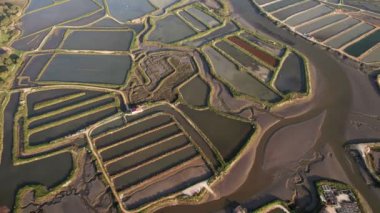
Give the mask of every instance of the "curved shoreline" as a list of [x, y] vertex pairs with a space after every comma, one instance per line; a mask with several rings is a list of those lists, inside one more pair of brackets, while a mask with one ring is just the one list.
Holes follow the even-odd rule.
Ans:
[[[326, 119], [323, 123], [322, 128], [321, 135], [313, 149], [320, 149], [325, 146], [329, 145], [333, 151], [336, 158], [348, 178], [350, 183], [362, 194], [372, 194], [366, 187], [359, 177], [355, 176], [349, 164], [351, 162], [345, 154], [342, 145], [346, 142], [345, 135], [345, 129], [353, 100], [352, 94], [353, 86], [350, 81], [349, 75], [351, 71], [355, 72], [357, 71], [342, 62], [337, 60], [335, 56], [317, 46], [313, 45], [300, 37], [293, 35], [290, 31], [278, 28], [267, 18], [257, 13], [256, 8], [247, 0], [238, 2], [228, 1], [233, 11], [232, 13], [240, 24], [256, 29], [270, 35], [279, 40], [293, 47], [305, 55], [309, 60], [310, 64], [313, 68], [311, 77], [315, 82], [315, 87], [318, 91], [313, 88], [313, 95], [309, 100], [302, 104], [301, 111], [298, 105], [287, 109], [293, 108], [303, 112], [293, 113], [285, 119], [276, 123], [269, 127], [269, 130], [263, 128], [262, 133], [257, 142], [251, 144], [247, 151], [235, 165], [235, 168], [232, 168], [229, 176], [238, 173], [240, 177], [249, 174], [243, 184], [236, 190], [227, 192], [224, 197], [217, 199], [209, 199], [201, 204], [193, 206], [178, 206], [165, 208], [161, 212], [181, 212], [204, 211], [215, 210], [224, 208], [233, 201], [244, 202], [254, 197], [259, 200], [258, 194], [262, 194], [266, 189], [271, 188], [264, 183], [272, 179], [271, 172], [262, 171], [261, 167], [263, 160], [264, 153], [263, 151], [268, 141], [277, 131], [286, 126], [299, 123], [319, 114], [326, 109]], [[374, 209], [376, 205], [374, 196], [367, 196], [369, 206]], [[227, 174], [222, 188], [230, 182], [238, 181], [232, 177], [229, 179]], [[248, 173], [244, 168], [251, 168]], [[241, 168], [237, 168], [240, 164]]]

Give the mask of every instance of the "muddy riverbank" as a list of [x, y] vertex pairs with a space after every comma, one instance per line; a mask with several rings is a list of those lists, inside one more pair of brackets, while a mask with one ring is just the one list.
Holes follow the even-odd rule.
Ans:
[[[357, 167], [354, 162], [345, 151], [343, 145], [356, 135], [346, 135], [350, 128], [350, 115], [354, 112], [367, 112], [371, 115], [380, 114], [380, 109], [374, 108], [380, 104], [378, 94], [370, 85], [369, 78], [354, 67], [350, 66], [318, 46], [314, 45], [286, 30], [276, 26], [268, 19], [260, 15], [249, 0], [240, 0], [238, 1], [229, 1], [232, 7], [232, 16], [242, 25], [254, 31], [263, 32], [295, 48], [307, 57], [311, 65], [315, 83], [314, 96], [302, 107], [294, 107], [292, 113], [283, 112], [287, 117], [268, 128], [246, 151], [239, 162], [231, 170], [230, 175], [226, 177], [223, 184], [215, 185], [215, 191], [224, 191], [228, 188], [229, 192], [218, 198], [213, 197], [203, 204], [194, 206], [179, 206], [163, 209], [162, 212], [208, 212], [226, 208], [236, 202], [248, 207], [253, 208], [271, 199], [278, 198], [290, 201], [293, 188], [287, 186], [288, 180], [298, 174], [309, 180], [328, 178], [339, 180], [353, 185], [369, 204], [364, 203], [365, 207], [369, 207], [373, 212], [380, 210], [380, 205], [378, 201], [380, 197], [379, 193], [364, 182], [358, 174]], [[265, 149], [268, 143], [278, 131], [287, 126], [294, 124], [300, 124], [317, 116], [324, 111], [325, 117], [321, 127], [318, 139], [311, 148], [306, 145], [304, 149], [292, 146], [287, 146], [288, 156], [298, 152], [305, 153], [299, 160], [299, 165], [284, 165], [281, 169], [264, 170]], [[305, 159], [311, 159], [316, 152], [322, 155], [322, 160], [315, 162], [312, 166], [308, 166], [309, 171], [300, 170]], [[243, 175], [247, 174], [243, 184], [236, 184], [233, 176], [237, 173]], [[297, 125], [294, 134], [303, 129], [303, 125]], [[292, 140], [283, 140], [283, 144], [292, 144]], [[243, 170], [250, 167], [249, 172]], [[309, 184], [304, 184], [308, 187], [313, 187]], [[339, 173], [330, 171], [344, 171]]]

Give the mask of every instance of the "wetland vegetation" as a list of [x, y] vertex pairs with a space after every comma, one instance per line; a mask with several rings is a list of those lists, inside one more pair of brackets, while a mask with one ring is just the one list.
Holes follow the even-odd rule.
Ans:
[[[21, 211], [71, 211], [73, 205], [108, 212], [153, 212], [168, 206], [207, 203], [210, 207], [200, 205], [200, 211], [218, 211], [230, 204], [225, 199], [237, 200], [242, 207], [259, 190], [265, 195], [269, 193], [298, 203], [301, 194], [310, 191], [306, 182], [312, 173], [306, 172], [299, 176], [298, 171], [320, 171], [309, 166], [332, 161], [333, 168], [341, 156], [325, 157], [327, 150], [335, 153], [339, 144], [327, 148], [320, 141], [327, 141], [326, 131], [340, 128], [348, 117], [338, 107], [352, 102], [340, 96], [351, 90], [354, 95], [358, 91], [349, 87], [345, 77], [337, 81], [336, 73], [342, 70], [338, 63], [325, 56], [328, 52], [311, 46], [303, 40], [278, 27], [285, 26], [302, 37], [332, 48], [357, 60], [376, 64], [378, 50], [377, 27], [373, 20], [339, 10], [331, 2], [288, 0], [195, 1], [175, 0], [30, 0], [23, 5], [3, 4], [6, 15], [0, 15], [1, 33], [0, 66], [8, 68], [3, 74], [10, 78], [0, 92], [3, 108], [3, 142], [1, 148], [0, 180], [6, 182], [17, 177], [0, 192], [0, 205], [12, 210], [14, 202]], [[308, 150], [308, 143], [298, 145], [300, 155], [293, 154], [294, 144], [289, 148], [288, 131], [282, 139], [283, 157], [270, 162], [263, 162], [268, 141], [287, 126], [306, 127], [304, 121], [326, 109], [326, 120], [320, 128], [321, 133], [298, 135], [312, 137], [317, 146]], [[324, 89], [331, 91], [331, 99], [320, 100], [320, 93], [310, 94], [322, 81], [327, 83]], [[296, 159], [279, 170], [263, 170], [263, 165], [281, 164], [289, 155]], [[330, 90], [332, 80], [343, 87]], [[333, 139], [344, 141], [340, 134], [331, 134]], [[282, 182], [289, 184], [290, 188], [282, 189]], [[293, 188], [299, 193], [290, 199]], [[271, 212], [285, 210], [277, 206]], [[269, 148], [269, 156], [273, 156], [273, 148]], [[258, 15], [258, 9], [268, 17]], [[316, 82], [311, 77], [322, 77]], [[243, 184], [243, 193], [237, 186]], [[336, 107], [335, 98], [341, 104]], [[268, 18], [277, 22], [277, 27]], [[231, 195], [235, 190], [239, 196]]]

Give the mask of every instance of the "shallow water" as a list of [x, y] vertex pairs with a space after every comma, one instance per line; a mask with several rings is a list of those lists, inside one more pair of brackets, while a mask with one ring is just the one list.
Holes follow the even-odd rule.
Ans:
[[211, 47], [204, 48], [204, 52], [209, 59], [214, 72], [224, 80], [227, 84], [232, 86], [235, 90], [239, 92], [261, 100], [271, 102], [275, 102], [281, 100], [281, 97], [275, 93], [261, 82], [246, 72], [238, 70], [237, 66], [221, 54], [215, 49]]
[[[31, 14], [27, 14], [20, 19], [21, 24], [22, 36], [26, 36], [39, 31], [61, 23], [67, 21], [80, 17], [101, 8], [91, 0], [76, 0], [74, 1], [70, 0], [70, 1], [50, 7], [40, 11]], [[60, 11], [66, 11], [63, 13]]]
[[95, 50], [116, 51], [128, 51], [131, 45], [133, 38], [133, 32], [131, 31], [120, 30], [116, 31], [106, 30], [80, 30], [76, 31], [73, 31], [66, 39], [61, 49], [78, 50]]
[[379, 43], [380, 41], [380, 30], [377, 30], [377, 31], [371, 34], [359, 41], [351, 45], [344, 50], [344, 51], [350, 55], [357, 57], [361, 55], [372, 47]]
[[296, 30], [300, 33], [311, 33], [309, 32], [315, 31], [323, 27], [328, 25], [333, 24], [347, 17], [346, 15], [340, 14], [334, 14], [332, 15], [326, 16], [316, 21], [312, 21], [312, 23], [300, 26], [301, 27], [296, 28]]
[[115, 18], [121, 22], [126, 22], [134, 19], [139, 18], [155, 10], [156, 8], [148, 1], [150, 0], [107, 0], [108, 5], [111, 15]]
[[364, 23], [362, 24], [360, 24], [353, 27], [346, 32], [345, 32], [341, 35], [326, 42], [326, 45], [328, 45], [334, 48], [339, 48], [351, 41], [352, 41], [365, 33], [369, 32], [371, 30], [375, 28], [371, 25]]
[[180, 92], [184, 99], [187, 104], [194, 106], [207, 106], [208, 102], [209, 95], [210, 89], [208, 85], [199, 77], [196, 77], [189, 82], [180, 89]]
[[211, 110], [196, 110], [192, 109], [185, 105], [179, 105], [179, 109], [183, 111], [201, 130], [216, 148], [220, 153], [223, 158], [226, 162], [230, 161], [238, 153], [248, 140], [254, 131], [254, 128], [251, 124], [244, 122], [228, 118], [217, 113]]
[[306, 88], [305, 65], [302, 58], [295, 54], [296, 53], [291, 53], [285, 60], [285, 61], [282, 67], [279, 71], [279, 73], [275, 82], [275, 85], [277, 89], [285, 94], [293, 92], [306, 92]]
[[124, 83], [126, 77], [131, 67], [132, 61], [130, 55], [97, 55], [75, 54], [56, 54], [44, 72], [38, 80], [44, 82], [48, 81], [65, 82], [95, 83], [120, 85]]
[[[25, 11], [26, 13], [31, 12], [35, 10], [37, 10], [50, 5], [54, 3], [54, 1], [52, 0], [31, 0], [27, 7]], [[57, 2], [59, 2], [58, 0]]]
[[11, 209], [13, 207], [17, 190], [23, 186], [30, 184], [41, 184], [49, 188], [53, 187], [66, 179], [66, 178], [70, 173], [73, 167], [73, 161], [70, 153], [68, 152], [63, 153], [29, 163], [16, 166], [13, 165], [12, 154], [12, 143], [14, 143], [13, 134], [14, 114], [18, 108], [19, 93], [13, 93], [11, 97], [10, 101], [5, 111], [4, 124], [4, 131], [3, 148], [1, 157], [0, 172], [0, 203]]
[[170, 15], [166, 17], [157, 21], [154, 30], [149, 34], [148, 39], [148, 40], [152, 41], [156, 41], [166, 43], [173, 43], [184, 39], [192, 36], [196, 34], [196, 32], [182, 20], [177, 16], [175, 15]]
[[332, 12], [332, 9], [326, 6], [322, 5], [323, 6], [318, 6], [313, 8], [309, 10], [305, 13], [298, 14], [286, 20], [285, 23], [291, 26], [296, 26], [319, 17], [320, 17], [329, 13]]
[[319, 41], [321, 42], [324, 41], [329, 38], [354, 26], [360, 22], [361, 21], [352, 18], [348, 18], [338, 23], [332, 25], [328, 27], [318, 31], [311, 35]]
[[315, 95], [308, 111], [300, 116], [283, 120], [272, 127], [264, 134], [257, 149], [257, 154], [255, 162], [251, 169], [245, 182], [235, 192], [218, 200], [199, 205], [191, 206], [181, 206], [169, 207], [162, 210], [160, 212], [210, 212], [225, 208], [233, 201], [242, 203], [250, 200], [254, 197], [258, 202], [260, 199], [259, 194], [263, 193], [276, 183], [271, 176], [274, 175], [264, 171], [261, 167], [263, 160], [263, 150], [267, 142], [273, 134], [283, 127], [310, 119], [313, 117], [326, 110], [326, 118], [322, 126], [321, 135], [315, 148], [321, 147], [327, 143], [331, 146], [338, 161], [343, 168], [349, 178], [350, 182], [365, 198], [373, 210], [380, 209], [378, 201], [379, 197], [374, 191], [370, 189], [353, 168], [354, 162], [345, 152], [343, 146], [346, 142], [345, 135], [347, 117], [352, 103], [353, 95], [348, 77], [349, 72], [358, 72], [350, 67], [342, 64], [335, 59], [325, 51], [315, 46], [285, 30], [278, 28], [266, 18], [259, 15], [249, 0], [230, 1], [236, 12], [240, 13], [242, 17], [257, 29], [270, 34], [274, 37], [292, 46], [306, 55], [317, 70], [318, 83], [319, 89], [315, 91]]

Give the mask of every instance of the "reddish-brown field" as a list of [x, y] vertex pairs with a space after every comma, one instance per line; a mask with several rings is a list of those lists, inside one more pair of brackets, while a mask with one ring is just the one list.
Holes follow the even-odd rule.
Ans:
[[233, 37], [229, 37], [228, 40], [237, 45], [241, 48], [247, 51], [259, 59], [263, 61], [269, 65], [273, 67], [276, 67], [278, 64], [278, 60], [274, 57], [267, 53], [257, 48], [245, 41], [236, 36], [231, 36]]

